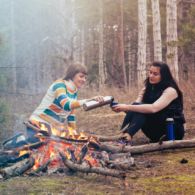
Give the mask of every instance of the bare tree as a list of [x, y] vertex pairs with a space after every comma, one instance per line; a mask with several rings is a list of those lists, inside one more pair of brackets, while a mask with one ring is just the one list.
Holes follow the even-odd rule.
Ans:
[[78, 41], [80, 33], [79, 32], [78, 26], [76, 22], [76, 18], [75, 14], [76, 16], [75, 12], [76, 14], [75, 0], [73, 0], [71, 1], [72, 5], [72, 11], [71, 9], [72, 15], [72, 49], [71, 53], [72, 53], [71, 55], [73, 59], [74, 62], [78, 62], [80, 60], [79, 57], [79, 41]]
[[122, 68], [123, 75], [124, 81], [124, 85], [126, 89], [127, 85], [127, 81], [126, 70], [125, 64], [124, 53], [124, 39], [123, 24], [123, 0], [120, 0], [120, 23], [119, 42], [120, 42], [119, 49], [120, 54], [119, 57], [119, 61]]
[[84, 24], [81, 29], [81, 45], [80, 49], [81, 47], [80, 56], [80, 60], [82, 64], [85, 64], [85, 31]]
[[99, 14], [100, 18], [99, 23], [99, 88], [101, 88], [105, 83], [105, 76], [104, 67], [103, 56], [104, 58], [103, 54], [104, 44], [104, 39], [103, 24], [103, 9], [102, 0], [99, 0]]
[[16, 92], [17, 88], [16, 83], [17, 85], [16, 68], [16, 48], [14, 47], [16, 47], [15, 43], [16, 45], [15, 29], [15, 19], [14, 21], [15, 15], [15, 4], [14, 0], [11, 0], [11, 36], [12, 40], [11, 44], [12, 52], [12, 89], [13, 91], [11, 92]]
[[177, 35], [177, 0], [167, 0], [166, 10], [167, 16], [167, 20], [166, 18], [167, 24], [167, 54], [166, 59], [167, 57], [167, 63], [168, 63], [173, 74], [176, 80], [179, 80], [178, 71], [178, 53], [177, 40], [178, 42]]
[[144, 80], [145, 80], [146, 76], [146, 47], [147, 29], [147, 5], [146, 0], [138, 0], [138, 60], [137, 71], [138, 87], [142, 85]]
[[160, 15], [159, 4], [159, 0], [151, 0], [152, 2], [152, 8], [153, 24], [153, 33], [154, 49], [154, 60], [157, 61], [162, 61], [162, 50], [161, 33], [161, 28]]

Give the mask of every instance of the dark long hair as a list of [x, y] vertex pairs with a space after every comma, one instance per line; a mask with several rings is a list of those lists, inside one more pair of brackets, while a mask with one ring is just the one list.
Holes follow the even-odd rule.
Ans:
[[[178, 94], [178, 98], [179, 98], [183, 106], [183, 95], [177, 84], [172, 75], [168, 65], [166, 63], [162, 62], [154, 62], [150, 65], [152, 66], [161, 68], [160, 69], [161, 80], [157, 85], [156, 83], [157, 87], [161, 88], [161, 90], [165, 90], [168, 87], [172, 87], [176, 90]], [[143, 97], [143, 101], [146, 98], [152, 85], [155, 85], [153, 84], [150, 84], [149, 79], [149, 77], [147, 77], [147, 79], [145, 81], [145, 91]]]

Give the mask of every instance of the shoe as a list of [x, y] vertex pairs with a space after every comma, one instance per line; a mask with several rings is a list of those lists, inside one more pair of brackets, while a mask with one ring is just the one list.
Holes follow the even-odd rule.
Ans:
[[20, 134], [18, 134], [10, 138], [3, 142], [2, 147], [3, 145], [3, 149], [9, 150], [10, 149], [17, 148], [22, 146], [28, 144], [28, 143], [25, 137], [21, 132]]

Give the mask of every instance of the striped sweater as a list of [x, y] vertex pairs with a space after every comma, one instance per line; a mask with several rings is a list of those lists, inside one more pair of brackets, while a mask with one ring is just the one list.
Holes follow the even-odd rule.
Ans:
[[[75, 131], [76, 127], [75, 109], [81, 107], [85, 101], [86, 100], [77, 100], [77, 89], [75, 85], [71, 80], [67, 81], [62, 79], [58, 79], [60, 80], [55, 81], [49, 88], [46, 94], [42, 100], [40, 104], [32, 114], [30, 117], [30, 121], [34, 124], [36, 124], [45, 123], [50, 125], [50, 127], [53, 127], [59, 131], [64, 131], [68, 129], [71, 129]], [[55, 134], [59, 135], [59, 132]]]

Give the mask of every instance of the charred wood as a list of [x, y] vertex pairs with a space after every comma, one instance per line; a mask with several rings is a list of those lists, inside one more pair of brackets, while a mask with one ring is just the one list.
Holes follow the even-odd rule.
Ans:
[[30, 158], [28, 159], [24, 159], [24, 160], [14, 164], [14, 165], [5, 168], [0, 170], [0, 174], [4, 179], [8, 179], [8, 178], [21, 175], [28, 170], [33, 167], [35, 162], [34, 158]]
[[26, 158], [29, 158], [30, 154], [28, 153], [25, 154], [21, 156], [17, 156], [19, 155], [15, 153], [16, 154], [0, 154], [0, 167], [4, 167], [11, 163], [16, 163]]
[[77, 162], [77, 160], [74, 153], [74, 150], [73, 150], [69, 148], [67, 149], [70, 155], [70, 160], [73, 162]]
[[110, 154], [109, 157], [109, 161], [107, 161], [108, 167], [117, 169], [122, 170], [133, 170], [135, 166], [134, 159], [135, 158], [131, 157], [131, 153], [116, 153], [114, 154]]
[[28, 150], [37, 149], [38, 148], [47, 143], [45, 142], [40, 141], [40, 142], [33, 143], [31, 144], [25, 145], [14, 150], [17, 150], [15, 151]]
[[85, 144], [82, 148], [80, 152], [80, 154], [77, 161], [78, 164], [81, 164], [86, 155], [88, 151], [88, 144], [89, 143]]
[[124, 174], [126, 173], [121, 171], [109, 169], [108, 168], [96, 167], [92, 167], [88, 165], [77, 164], [72, 162], [66, 158], [66, 156], [64, 154], [60, 153], [60, 155], [65, 166], [66, 166], [70, 169], [72, 170], [81, 172], [86, 173], [94, 173], [103, 175], [108, 176], [116, 177], [118, 178], [125, 179], [126, 175]]
[[29, 173], [28, 175], [33, 176], [37, 175], [41, 172], [46, 172], [47, 168], [51, 162], [51, 159], [50, 159], [47, 161], [42, 165], [35, 170]]

